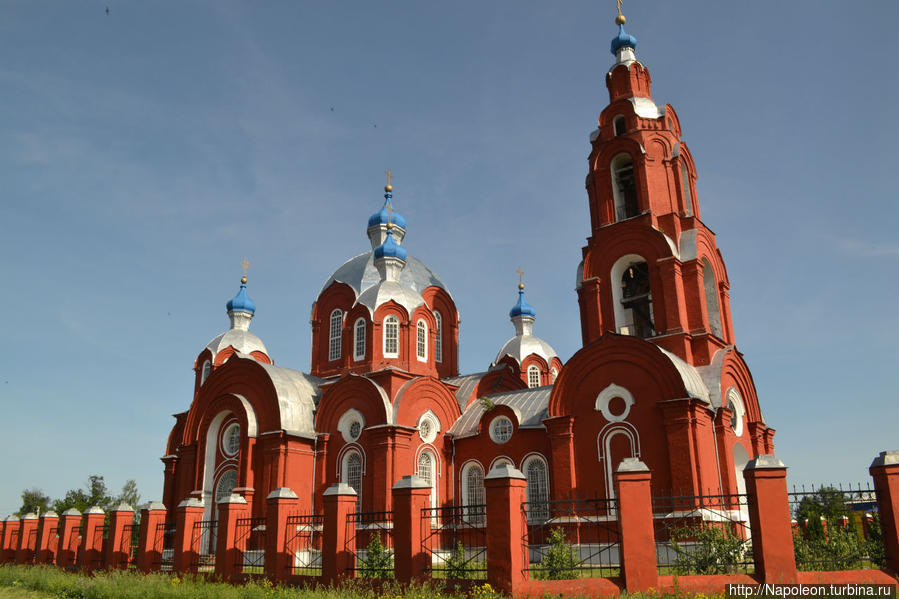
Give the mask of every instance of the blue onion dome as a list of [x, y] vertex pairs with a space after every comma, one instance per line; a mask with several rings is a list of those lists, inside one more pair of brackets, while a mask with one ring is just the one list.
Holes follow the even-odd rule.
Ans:
[[518, 301], [514, 307], [510, 311], [510, 317], [513, 318], [521, 316], [528, 316], [534, 318], [536, 317], [536, 309], [526, 301], [524, 294], [524, 284], [519, 284], [519, 296]]
[[619, 23], [619, 32], [617, 36], [612, 39], [610, 48], [613, 55], [617, 55], [619, 50], [624, 47], [628, 47], [635, 49], [637, 44], [637, 40], [634, 36], [629, 34], [624, 30], [623, 23]]
[[247, 278], [242, 276], [241, 281], [240, 289], [236, 296], [227, 302], [226, 307], [228, 312], [237, 311], [247, 312], [251, 315], [255, 313], [255, 304], [247, 294], [246, 289]]
[[387, 206], [391, 203], [392, 193], [386, 191], [384, 204], [380, 211], [375, 213], [369, 218], [368, 227], [378, 226], [378, 225], [390, 223], [405, 230], [406, 228], [406, 222], [404, 217], [399, 213], [395, 211], [390, 215], [387, 210]]
[[387, 257], [397, 258], [405, 261], [407, 256], [407, 250], [396, 243], [391, 230], [395, 219], [397, 215], [394, 213], [390, 223], [388, 223], [388, 230], [384, 242], [374, 250], [374, 258], [379, 259]]

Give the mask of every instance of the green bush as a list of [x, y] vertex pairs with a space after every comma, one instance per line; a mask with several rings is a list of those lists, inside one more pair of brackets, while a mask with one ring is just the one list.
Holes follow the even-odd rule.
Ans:
[[542, 561], [541, 569], [536, 572], [535, 578], [553, 580], [573, 579], [578, 577], [578, 561], [573, 549], [567, 542], [564, 530], [560, 527], [556, 527], [551, 533], [548, 540], [550, 546]]
[[359, 576], [363, 578], [393, 578], [393, 556], [391, 551], [381, 543], [380, 533], [376, 533], [369, 543], [366, 549], [366, 559], [360, 560], [361, 564], [358, 568]]
[[737, 570], [736, 564], [742, 562], [750, 541], [735, 535], [727, 525], [720, 526], [705, 522], [698, 525], [668, 528], [670, 547], [677, 553], [674, 567], [676, 574], [721, 574], [732, 573]]

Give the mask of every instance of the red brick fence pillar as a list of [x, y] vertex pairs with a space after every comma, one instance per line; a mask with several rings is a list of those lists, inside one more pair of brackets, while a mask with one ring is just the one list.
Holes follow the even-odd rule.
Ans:
[[798, 582], [792, 535], [792, 527], [786, 481], [786, 466], [771, 454], [756, 455], [744, 468], [744, 475], [748, 496], [748, 504], [755, 566], [761, 582], [794, 584]]
[[874, 480], [881, 526], [886, 555], [886, 566], [894, 573], [899, 572], [899, 450], [881, 452], [872, 462], [869, 471]]
[[235, 581], [237, 577], [242, 571], [242, 550], [236, 544], [237, 520], [251, 517], [246, 498], [233, 493], [229, 496], [222, 498], [217, 504], [218, 512], [215, 570], [216, 577], [227, 581]]
[[81, 532], [82, 541], [78, 559], [78, 566], [83, 570], [89, 573], [94, 570], [102, 567], [103, 551], [103, 530], [106, 514], [99, 506], [91, 506], [84, 514]]
[[121, 503], [110, 510], [110, 520], [107, 543], [104, 552], [104, 564], [107, 569], [121, 569], [127, 567], [131, 546], [130, 539], [123, 539], [126, 526], [134, 523], [134, 509], [126, 503]]
[[282, 487], [274, 490], [267, 496], [265, 546], [265, 558], [264, 567], [266, 577], [275, 582], [287, 580], [292, 571], [294, 556], [287, 549], [287, 534], [293, 534], [297, 531], [287, 531], [287, 518], [297, 510], [299, 503], [298, 497], [291, 489]]
[[487, 520], [489, 528], [487, 539], [487, 559], [488, 581], [492, 586], [508, 595], [513, 595], [526, 579], [525, 564], [525, 551], [521, 543], [526, 531], [522, 510], [522, 504], [526, 499], [526, 478], [520, 471], [507, 464], [502, 464], [492, 469], [485, 478]]
[[33, 513], [28, 513], [22, 517], [20, 521], [19, 536], [17, 547], [15, 562], [18, 564], [29, 564], [34, 563], [37, 535], [37, 531], [39, 523], [37, 515]]
[[651, 492], [651, 473], [648, 467], [637, 458], [625, 458], [618, 467], [614, 477], [617, 501], [622, 573], [628, 594], [658, 588], [658, 575]]
[[77, 556], [78, 540], [82, 517], [81, 512], [73, 507], [64, 511], [60, 518], [58, 530], [59, 538], [57, 552], [57, 566], [64, 569], [75, 565]]
[[137, 553], [135, 562], [138, 570], [146, 574], [157, 569], [162, 560], [163, 542], [162, 535], [157, 534], [157, 529], [166, 522], [167, 510], [161, 502], [151, 502], [141, 510], [141, 519]]
[[349, 535], [347, 524], [348, 515], [356, 511], [356, 505], [357, 495], [354, 489], [345, 483], [335, 483], [324, 492], [323, 497], [324, 518], [323, 525], [322, 550], [322, 571], [324, 583], [334, 584], [346, 577], [351, 575], [350, 571], [354, 564], [354, 554], [346, 545]]
[[424, 578], [429, 566], [429, 554], [422, 548], [423, 528], [422, 510], [429, 507], [431, 487], [426, 481], [416, 476], [404, 476], [392, 488], [392, 500], [394, 512], [393, 521], [393, 532], [395, 559], [395, 576], [397, 581], [405, 583]]
[[15, 561], [16, 551], [18, 540], [18, 535], [20, 523], [18, 518], [14, 516], [8, 516], [4, 523], [4, 532], [2, 540], [2, 544], [0, 544], [0, 563], [11, 563]]
[[54, 564], [56, 561], [56, 555], [58, 552], [58, 532], [59, 517], [54, 511], [48, 511], [40, 515], [40, 523], [38, 535], [35, 562], [38, 564]]
[[203, 519], [204, 509], [203, 503], [195, 498], [191, 497], [181, 502], [176, 509], [175, 518], [175, 526], [173, 562], [173, 570], [178, 573], [196, 573], [197, 553], [193, 545], [195, 523], [199, 522]]

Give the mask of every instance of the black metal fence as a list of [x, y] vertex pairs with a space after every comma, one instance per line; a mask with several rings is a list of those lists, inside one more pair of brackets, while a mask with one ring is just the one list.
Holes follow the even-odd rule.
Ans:
[[754, 566], [749, 513], [749, 496], [745, 494], [668, 496], [652, 497], [658, 573], [665, 575], [750, 573], [754, 572]]
[[430, 570], [434, 577], [453, 579], [471, 579], [478, 580], [487, 578], [486, 546], [487, 542], [486, 513], [486, 505], [463, 506], [421, 509], [421, 520], [422, 544], [424, 550], [430, 557]]
[[124, 565], [128, 568], [134, 564], [137, 552], [140, 532], [140, 523], [132, 523], [130, 524], [125, 524], [122, 529], [121, 535], [117, 541], [117, 550], [126, 555]]
[[194, 523], [191, 545], [193, 560], [191, 564], [191, 568], [196, 568], [197, 572], [213, 572], [215, 567], [217, 540], [217, 520], [209, 520], [207, 521], [198, 521]]
[[173, 523], [158, 522], [154, 537], [154, 550], [159, 557], [159, 561], [153, 565], [161, 571], [173, 571], [174, 543], [176, 529]]
[[249, 575], [264, 575], [266, 522], [266, 518], [243, 518], [236, 521], [235, 530], [235, 544], [238, 561], [236, 565], [236, 571]]
[[294, 515], [288, 516], [286, 523], [287, 528], [285, 541], [287, 553], [291, 556], [289, 567], [289, 573], [293, 575], [322, 576], [322, 563], [321, 558], [323, 525], [324, 521], [323, 515]]
[[394, 578], [393, 514], [389, 511], [384, 512], [359, 512], [347, 514], [347, 533], [346, 550], [354, 555], [353, 563], [349, 569], [353, 571], [357, 577], [368, 578]]
[[620, 575], [620, 538], [617, 520], [617, 499], [584, 499], [522, 503], [522, 516], [527, 534], [522, 540], [526, 569], [532, 579], [570, 579], [594, 577], [612, 577]]
[[859, 485], [855, 487], [829, 486], [795, 489], [789, 493], [790, 513], [793, 520], [793, 539], [797, 568], [802, 571], [817, 570], [842, 570], [880, 568], [886, 562], [875, 489]]

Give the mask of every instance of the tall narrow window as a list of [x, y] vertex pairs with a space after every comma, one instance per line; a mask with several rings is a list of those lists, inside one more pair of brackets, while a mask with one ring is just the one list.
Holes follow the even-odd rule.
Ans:
[[719, 338], [723, 338], [720, 311], [720, 306], [718, 296], [718, 287], [713, 268], [707, 259], [703, 259], [703, 266], [702, 270], [705, 299], [710, 329], [711, 333]]
[[350, 451], [344, 459], [343, 470], [343, 481], [355, 490], [357, 494], [357, 511], [361, 511], [362, 499], [361, 495], [362, 473], [362, 460], [361, 456], [358, 452]]
[[463, 473], [462, 483], [463, 485], [463, 501], [466, 508], [466, 520], [472, 524], [484, 524], [486, 519], [484, 477], [484, 471], [480, 464], [474, 463], [467, 466]]
[[435, 350], [434, 354], [436, 362], [442, 362], [442, 355], [443, 351], [442, 344], [442, 317], [439, 312], [435, 311], [434, 314], [436, 324], [435, 329]]
[[212, 369], [211, 363], [208, 359], [203, 363], [200, 383], [201, 387], [206, 381], [211, 373]]
[[399, 338], [399, 322], [396, 316], [391, 315], [384, 319], [383, 336], [384, 334], [384, 357], [398, 357]]
[[330, 316], [329, 347], [329, 360], [331, 361], [339, 359], [341, 355], [341, 344], [343, 317], [343, 312], [339, 309], [335, 309]]
[[558, 370], [554, 366], [551, 370], [551, 382], [553, 383], [555, 382], [558, 375]]
[[528, 384], [529, 388], [535, 388], [540, 386], [540, 371], [539, 367], [535, 365], [530, 365], [527, 370], [528, 378]]
[[422, 320], [418, 320], [416, 328], [416, 356], [419, 361], [425, 361], [427, 357], [427, 324]]
[[625, 116], [619, 115], [614, 118], [613, 122], [614, 132], [615, 136], [623, 135], [626, 131], [626, 125]]
[[629, 265], [624, 271], [621, 282], [622, 291], [621, 300], [622, 305], [630, 317], [628, 325], [632, 326], [624, 333], [644, 338], [654, 336], [654, 327], [652, 319], [651, 297], [648, 266], [646, 262], [637, 262]]
[[613, 193], [615, 205], [616, 219], [620, 221], [639, 215], [639, 208], [633, 162], [630, 156], [626, 154], [621, 154], [612, 161], [611, 167], [613, 179]]
[[430, 495], [430, 504], [432, 508], [436, 506], [436, 476], [434, 464], [434, 458], [430, 452], [425, 451], [420, 454], [418, 461], [418, 477], [427, 482], [431, 490]]
[[358, 361], [364, 359], [366, 348], [366, 323], [364, 318], [358, 318], [354, 326], [354, 360]]
[[680, 164], [680, 169], [682, 184], [684, 203], [685, 212], [687, 216], [693, 216], [692, 202], [691, 187], [690, 180], [687, 168], [683, 161]]
[[524, 466], [527, 484], [526, 493], [528, 505], [528, 520], [533, 521], [546, 520], [549, 516], [548, 494], [547, 483], [547, 470], [545, 462], [540, 457], [534, 456], [527, 460]]

